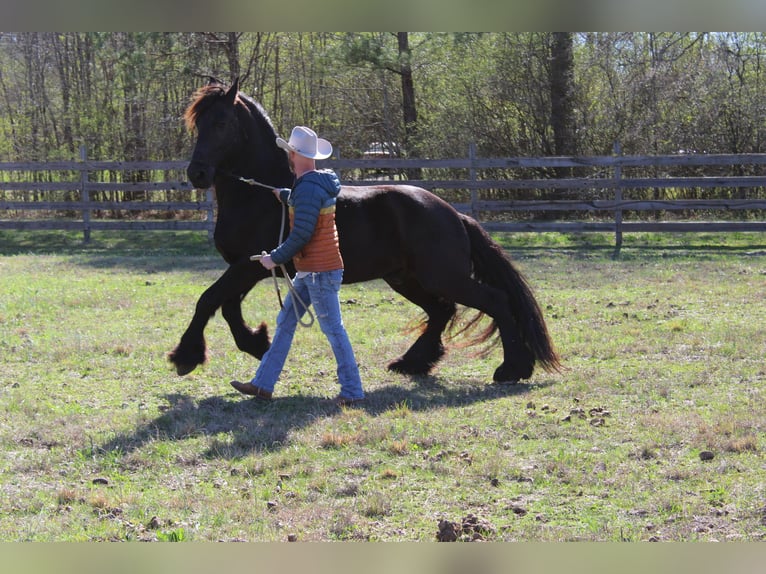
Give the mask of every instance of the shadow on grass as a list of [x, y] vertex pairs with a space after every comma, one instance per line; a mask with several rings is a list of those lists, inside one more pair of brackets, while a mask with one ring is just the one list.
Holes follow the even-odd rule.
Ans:
[[665, 261], [670, 262], [679, 261], [718, 261], [734, 258], [766, 257], [766, 244], [753, 244], [740, 246], [706, 245], [676, 245], [654, 246], [650, 245], [625, 247], [617, 251], [614, 247], [591, 246], [574, 248], [568, 247], [544, 248], [527, 246], [508, 248], [508, 252], [515, 261], [534, 261], [540, 259], [548, 258], [553, 254], [562, 257], [566, 256], [569, 260], [586, 262], [590, 261], [599, 262], [608, 260], [627, 263], [634, 262], [658, 262]]
[[[96, 448], [103, 453], [116, 451], [125, 455], [155, 441], [179, 441], [201, 436], [214, 437], [202, 457], [216, 459], [237, 459], [256, 452], [273, 452], [288, 446], [290, 434], [316, 422], [317, 418], [340, 414], [344, 410], [325, 397], [309, 396], [289, 396], [266, 402], [244, 397], [235, 393], [196, 400], [190, 395], [181, 393], [165, 394], [168, 405], [161, 415], [140, 425], [131, 433], [118, 435]], [[420, 412], [447, 407], [461, 407], [505, 397], [525, 394], [533, 387], [547, 386], [553, 383], [517, 384], [488, 384], [481, 387], [459, 388], [441, 383], [439, 377], [421, 377], [414, 389], [390, 385], [368, 392], [364, 402], [351, 408], [363, 410], [373, 417], [405, 405], [412, 411]]]
[[96, 269], [124, 269], [148, 273], [163, 271], [225, 271], [227, 264], [204, 233], [196, 232], [145, 231], [139, 232], [94, 232], [90, 242], [84, 243], [80, 233], [61, 231], [12, 231], [0, 230], [0, 256], [25, 255], [55, 255], [69, 257], [73, 265]]
[[602, 233], [579, 233], [493, 234], [493, 238], [514, 258], [523, 259], [532, 259], [548, 256], [552, 253], [565, 254], [575, 259], [613, 259], [626, 261], [637, 260], [682, 259], [713, 259], [732, 256], [766, 256], [766, 244], [763, 233], [752, 232], [690, 233], [655, 233], [637, 232], [625, 235], [621, 249], [616, 249], [613, 235]]
[[0, 230], [0, 255], [27, 254], [54, 254], [65, 255], [100, 254], [109, 253], [127, 256], [134, 255], [182, 253], [187, 255], [202, 254], [216, 254], [215, 247], [204, 232], [172, 231], [110, 231], [106, 232], [94, 231], [88, 243], [84, 242], [82, 234], [77, 232], [48, 230], [25, 231], [21, 230]]
[[[46, 230], [26, 231], [0, 230], [0, 256], [24, 254], [55, 255], [72, 256], [74, 264], [100, 269], [124, 268], [150, 272], [157, 270], [223, 270], [227, 266], [204, 232], [182, 231], [94, 231], [89, 242], [85, 244], [81, 232]], [[616, 259], [628, 261], [641, 259], [706, 258], [710, 259], [731, 256], [766, 255], [766, 244], [763, 233], [631, 233], [625, 235], [622, 248], [618, 253], [615, 249], [614, 236], [610, 233], [493, 233], [492, 237], [515, 259], [535, 259], [556, 253], [578, 259]]]
[[88, 255], [74, 258], [72, 263], [78, 266], [98, 270], [120, 269], [134, 272], [151, 274], [161, 272], [217, 272], [222, 274], [228, 266], [218, 254], [210, 255], [193, 256], [181, 254], [160, 253], [156, 254], [128, 256], [122, 255]]

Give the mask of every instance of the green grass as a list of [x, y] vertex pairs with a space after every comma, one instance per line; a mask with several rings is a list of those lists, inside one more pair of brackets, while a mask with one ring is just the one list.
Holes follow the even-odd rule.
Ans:
[[[462, 540], [524, 541], [762, 540], [766, 534], [766, 478], [764, 393], [766, 344], [766, 260], [762, 235], [627, 236], [620, 258], [613, 258], [610, 236], [524, 235], [497, 236], [533, 284], [566, 368], [560, 376], [539, 372], [524, 385], [490, 385], [499, 350], [482, 360], [454, 348], [431, 376], [414, 379], [389, 373], [385, 364], [405, 350], [412, 337], [402, 331], [420, 312], [379, 282], [343, 287], [343, 314], [359, 360], [369, 401], [363, 408], [340, 410], [323, 401], [337, 393], [329, 349], [318, 328], [300, 329], [272, 405], [241, 398], [227, 382], [252, 376], [258, 362], [237, 350], [219, 313], [206, 328], [210, 361], [187, 377], [177, 377], [166, 360], [189, 321], [198, 296], [223, 272], [224, 264], [201, 234], [95, 234], [90, 246], [67, 234], [0, 233], [0, 541], [95, 541], [104, 540], [217, 541], [435, 540], [441, 521], [458, 524]], [[245, 315], [253, 323], [275, 320], [277, 301], [270, 282], [262, 282], [244, 302]], [[713, 452], [712, 460], [702, 461], [702, 451]]]

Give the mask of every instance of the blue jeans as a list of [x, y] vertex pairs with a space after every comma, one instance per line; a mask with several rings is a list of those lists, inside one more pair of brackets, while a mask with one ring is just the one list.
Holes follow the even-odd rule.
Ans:
[[[341, 388], [340, 396], [350, 399], [360, 399], [364, 397], [360, 376], [354, 353], [341, 317], [339, 295], [343, 274], [343, 269], [326, 272], [311, 273], [304, 277], [295, 277], [294, 288], [302, 301], [313, 306], [317, 321], [330, 344], [336, 360], [338, 380]], [[272, 392], [284, 366], [294, 336], [298, 321], [293, 303], [294, 297], [291, 290], [284, 301], [283, 307], [278, 314], [275, 332], [269, 350], [265, 353], [253, 379], [252, 384], [265, 390]], [[305, 312], [301, 302], [297, 300], [297, 307], [301, 318]]]

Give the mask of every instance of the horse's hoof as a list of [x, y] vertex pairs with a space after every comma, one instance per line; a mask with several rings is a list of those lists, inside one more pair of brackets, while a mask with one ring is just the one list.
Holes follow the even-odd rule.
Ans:
[[179, 376], [184, 376], [192, 372], [196, 367], [196, 365], [188, 365], [176, 364], [176, 371]]
[[192, 372], [200, 363], [194, 362], [193, 360], [189, 361], [187, 356], [186, 360], [182, 361], [179, 358], [179, 354], [176, 350], [167, 355], [168, 360], [175, 366], [176, 371], [179, 376], [184, 376]]
[[391, 362], [387, 365], [387, 369], [390, 371], [401, 374], [408, 374], [406, 369], [404, 367], [404, 363], [401, 359]]
[[532, 370], [530, 369], [520, 373], [518, 369], [507, 367], [503, 364], [496, 369], [493, 376], [493, 381], [498, 384], [502, 384], [511, 385], [518, 384], [520, 380], [530, 378], [532, 374]]
[[388, 370], [401, 374], [408, 375], [426, 375], [430, 372], [431, 368], [430, 366], [415, 365], [410, 361], [405, 360], [407, 359], [400, 358], [388, 364]]
[[270, 340], [268, 327], [266, 322], [262, 322], [256, 329], [252, 330], [251, 335], [247, 340], [244, 346], [239, 348], [257, 359], [261, 360], [270, 347]]
[[202, 345], [180, 345], [167, 354], [167, 359], [175, 366], [177, 374], [181, 376], [189, 374], [198, 366], [205, 363], [207, 359], [204, 342]]

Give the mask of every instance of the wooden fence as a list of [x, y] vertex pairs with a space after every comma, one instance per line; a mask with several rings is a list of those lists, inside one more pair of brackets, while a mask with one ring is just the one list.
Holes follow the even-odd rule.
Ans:
[[[213, 190], [194, 190], [184, 175], [189, 160], [149, 162], [90, 161], [82, 149], [80, 161], [26, 162], [12, 162], [0, 163], [0, 229], [31, 230], [53, 229], [58, 230], [82, 230], [84, 241], [89, 241], [92, 230], [188, 230], [205, 231], [211, 239], [215, 223], [215, 204]], [[197, 199], [167, 199], [174, 194], [187, 198], [197, 194]], [[115, 218], [113, 214], [126, 212], [134, 215]], [[115, 196], [111, 199], [93, 199], [98, 196]], [[111, 217], [95, 216], [111, 212]]]
[[[465, 159], [346, 159], [335, 157], [318, 164], [337, 170], [344, 184], [373, 185], [383, 179], [425, 187], [447, 198], [458, 210], [476, 217], [489, 232], [613, 232], [617, 249], [621, 246], [624, 232], [743, 231], [766, 232], [766, 154], [683, 154], [648, 156], [623, 156], [616, 145], [614, 155], [584, 157], [478, 158], [472, 145]], [[156, 162], [117, 162], [88, 160], [83, 150], [80, 161], [0, 163], [0, 229], [81, 229], [87, 242], [92, 230], [201, 230], [213, 237], [215, 202], [212, 190], [194, 190], [185, 179], [186, 161]], [[95, 217], [99, 213], [119, 211], [143, 212], [140, 217], [117, 219]], [[35, 211], [39, 213], [69, 213], [46, 218], [25, 216]], [[110, 194], [121, 195], [120, 199], [102, 199]], [[126, 181], [138, 173], [142, 174], [138, 181]], [[171, 199], [174, 194], [184, 196], [183, 200]]]

